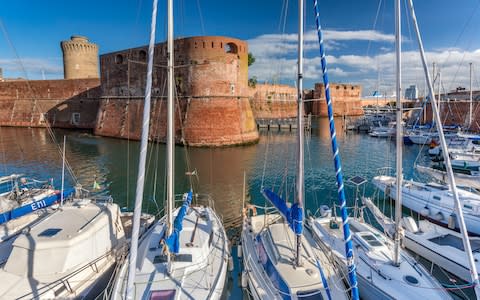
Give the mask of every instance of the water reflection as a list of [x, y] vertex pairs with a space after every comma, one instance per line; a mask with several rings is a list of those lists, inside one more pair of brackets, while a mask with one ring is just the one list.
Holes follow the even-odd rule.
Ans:
[[[289, 202], [294, 200], [296, 158], [296, 131], [262, 131], [259, 143], [255, 145], [216, 149], [175, 147], [175, 188], [177, 194], [186, 191], [190, 185], [186, 171], [198, 170], [198, 192], [211, 194], [215, 202], [215, 207], [224, 220], [226, 229], [233, 235], [238, 235], [241, 227], [241, 214], [244, 171], [246, 175], [248, 191], [254, 204], [264, 205], [265, 201], [260, 192], [261, 187], [265, 186], [280, 192]], [[91, 188], [95, 179], [121, 206], [132, 208], [136, 185], [139, 143], [135, 141], [96, 137], [88, 133], [75, 131], [55, 130], [56, 140], [63, 141], [63, 135], [67, 135], [66, 156], [79, 182], [87, 188]], [[62, 163], [59, 145], [54, 143], [45, 129], [25, 128], [4, 128], [0, 129], [0, 144], [1, 174], [21, 173], [41, 179], [54, 178], [57, 189], [60, 185]], [[337, 193], [329, 133], [328, 120], [324, 118], [314, 120], [312, 132], [306, 139], [305, 162], [305, 207], [313, 212], [322, 204], [330, 205], [337, 201]], [[337, 133], [345, 178], [358, 175], [371, 179], [380, 167], [394, 166], [395, 144], [391, 140], [374, 138], [364, 135], [344, 133], [339, 126]], [[146, 183], [143, 210], [155, 213], [163, 209], [165, 196], [165, 146], [151, 144], [148, 151]], [[414, 145], [404, 148], [404, 158], [405, 178], [418, 178], [412, 163], [427, 162], [421, 147]], [[236, 268], [228, 295], [230, 299], [242, 298], [235, 274], [239, 271], [239, 262], [235, 260]], [[353, 188], [347, 187], [348, 206], [353, 204]], [[73, 179], [67, 177], [68, 184], [73, 184]], [[373, 192], [370, 186], [366, 194]]]

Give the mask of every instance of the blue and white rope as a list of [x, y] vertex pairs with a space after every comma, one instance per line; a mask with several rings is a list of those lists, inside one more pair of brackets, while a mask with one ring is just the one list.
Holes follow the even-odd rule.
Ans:
[[345, 243], [345, 251], [346, 255], [349, 279], [351, 287], [351, 291], [352, 299], [356, 300], [359, 299], [359, 295], [356, 274], [356, 267], [354, 261], [353, 254], [352, 239], [348, 222], [348, 213], [346, 207], [346, 199], [344, 189], [340, 155], [336, 139], [336, 133], [331, 100], [327, 69], [327, 65], [325, 57], [325, 52], [323, 42], [323, 36], [321, 30], [319, 8], [318, 10], [317, 0], [314, 0], [315, 19], [316, 23], [319, 42], [319, 47], [321, 59], [321, 64], [323, 75], [323, 79], [325, 87], [325, 95], [328, 108], [328, 113], [332, 150], [334, 154], [334, 163], [336, 171], [336, 178], [338, 189], [338, 199], [340, 203], [342, 221]]

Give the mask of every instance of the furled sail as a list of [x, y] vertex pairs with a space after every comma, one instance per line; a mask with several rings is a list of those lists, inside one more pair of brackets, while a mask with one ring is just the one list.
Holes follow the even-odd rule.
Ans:
[[286, 203], [282, 198], [272, 191], [268, 189], [263, 189], [262, 192], [265, 197], [273, 204], [287, 221], [290, 227], [294, 232], [296, 234], [303, 234], [303, 221], [304, 217], [303, 215], [303, 211], [301, 207], [299, 207], [298, 203], [294, 203], [291, 207], [288, 207]]
[[184, 194], [184, 201], [174, 221], [173, 226], [172, 234], [165, 239], [165, 243], [168, 247], [168, 248], [171, 253], [178, 254], [180, 249], [180, 245], [179, 241], [180, 233], [183, 228], [182, 223], [184, 218], [191, 203], [192, 199], [192, 191], [187, 192], [189, 193]]

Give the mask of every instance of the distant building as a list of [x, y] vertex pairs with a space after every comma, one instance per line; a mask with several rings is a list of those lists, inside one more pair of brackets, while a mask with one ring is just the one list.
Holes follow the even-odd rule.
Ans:
[[410, 87], [405, 90], [405, 99], [411, 100], [415, 100], [418, 99], [418, 91], [416, 85], [410, 85]]
[[0, 70], [0, 82], [3, 81], [3, 71], [1, 67]]

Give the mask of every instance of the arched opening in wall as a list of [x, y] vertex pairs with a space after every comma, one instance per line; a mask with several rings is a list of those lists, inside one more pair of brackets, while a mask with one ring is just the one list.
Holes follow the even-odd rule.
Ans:
[[117, 54], [115, 57], [115, 63], [118, 64], [122, 64], [123, 62], [123, 56], [121, 54]]
[[226, 53], [230, 53], [237, 54], [238, 52], [238, 48], [236, 44], [232, 43], [227, 43], [226, 45], [225, 43], [224, 49]]
[[139, 53], [139, 60], [142, 61], [146, 61], [147, 59], [147, 55], [146, 51], [142, 50], [140, 50]]

